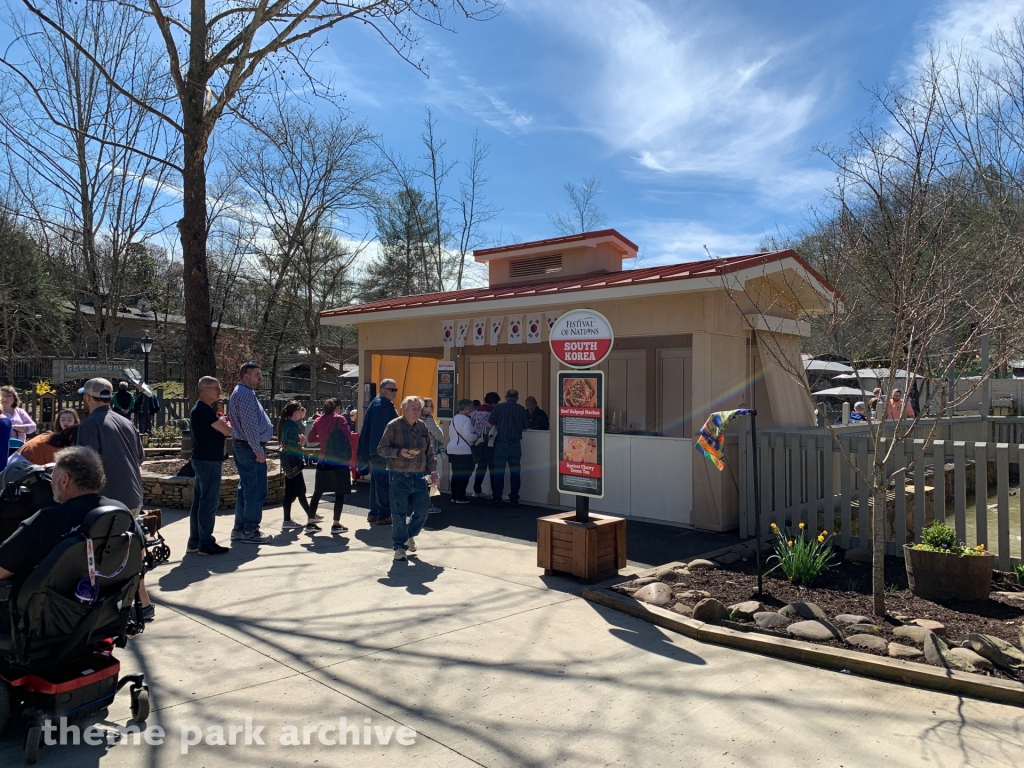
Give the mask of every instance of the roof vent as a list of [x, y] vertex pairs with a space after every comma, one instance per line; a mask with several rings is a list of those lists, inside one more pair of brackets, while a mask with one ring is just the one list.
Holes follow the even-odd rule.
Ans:
[[540, 276], [562, 272], [562, 254], [556, 254], [510, 261], [509, 266], [509, 278], [514, 279], [527, 277]]

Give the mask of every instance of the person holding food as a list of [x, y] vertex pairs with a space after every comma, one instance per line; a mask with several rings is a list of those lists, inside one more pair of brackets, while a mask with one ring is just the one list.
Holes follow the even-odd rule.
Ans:
[[388, 423], [377, 446], [376, 454], [386, 459], [389, 479], [394, 561], [403, 561], [417, 552], [415, 537], [421, 532], [427, 520], [430, 503], [429, 491], [423, 476], [429, 472], [431, 483], [439, 483], [433, 440], [421, 418], [424, 400], [415, 396], [407, 396], [401, 402], [402, 415]]
[[497, 433], [494, 444], [491, 474], [492, 502], [493, 506], [501, 506], [504, 487], [505, 466], [508, 465], [510, 478], [509, 502], [514, 507], [519, 505], [519, 494], [521, 485], [522, 437], [523, 431], [528, 428], [529, 415], [526, 409], [518, 403], [519, 393], [514, 389], [509, 389], [506, 394], [506, 401], [496, 406], [488, 419], [488, 426], [496, 429]]

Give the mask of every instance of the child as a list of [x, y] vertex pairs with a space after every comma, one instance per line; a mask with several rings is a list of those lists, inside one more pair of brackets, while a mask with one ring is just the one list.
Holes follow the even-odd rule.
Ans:
[[306, 489], [302, 469], [305, 462], [302, 447], [305, 443], [305, 437], [298, 423], [305, 418], [306, 410], [299, 402], [294, 400], [287, 403], [281, 413], [279, 425], [279, 437], [281, 444], [281, 454], [282, 466], [285, 473], [285, 494], [283, 504], [284, 519], [281, 530], [302, 528], [303, 526], [291, 519], [291, 508], [293, 501], [297, 500], [307, 515], [306, 531], [313, 532], [321, 530], [317, 524], [314, 515], [310, 513], [310, 507], [305, 494]]

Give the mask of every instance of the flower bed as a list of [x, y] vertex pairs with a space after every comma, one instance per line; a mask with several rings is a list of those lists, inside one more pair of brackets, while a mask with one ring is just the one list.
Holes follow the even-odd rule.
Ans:
[[[764, 594], [759, 598], [753, 546], [741, 544], [712, 561], [696, 560], [687, 565], [662, 568], [655, 575], [613, 586], [613, 590], [682, 615], [744, 630], [795, 638], [886, 656], [909, 659], [1024, 683], [1024, 670], [993, 663], [982, 653], [1006, 663], [1006, 657], [1024, 656], [1024, 592], [1011, 575], [997, 573], [990, 598], [984, 601], [939, 603], [917, 597], [908, 588], [904, 560], [890, 556], [885, 563], [888, 615], [884, 620], [872, 617], [870, 565], [841, 559], [835, 567], [819, 575], [811, 587], [796, 586], [777, 571], [764, 578]], [[1010, 647], [1001, 656], [990, 648], [1003, 643]]]

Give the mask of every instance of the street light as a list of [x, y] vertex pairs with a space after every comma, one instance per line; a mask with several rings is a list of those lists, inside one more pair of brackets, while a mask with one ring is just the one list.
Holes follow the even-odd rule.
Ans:
[[[145, 330], [145, 335], [140, 341], [140, 348], [144, 355], [144, 374], [143, 383], [149, 385], [149, 355], [152, 350], [154, 341], [150, 336], [149, 331]], [[143, 432], [147, 435], [150, 431], [150, 425], [149, 421], [150, 411], [150, 399], [143, 390], [144, 399], [142, 412], [143, 418]]]

